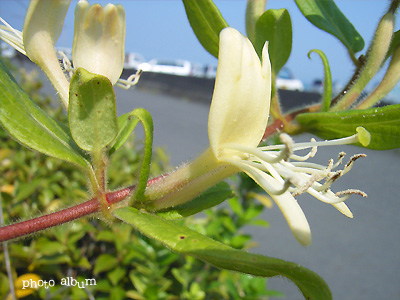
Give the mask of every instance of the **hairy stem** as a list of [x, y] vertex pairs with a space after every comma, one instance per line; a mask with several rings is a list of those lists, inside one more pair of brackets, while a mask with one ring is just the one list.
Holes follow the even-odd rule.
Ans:
[[[60, 211], [45, 215], [32, 219], [6, 226], [0, 228], [0, 242], [1, 242], [27, 235], [37, 232], [81, 218], [100, 211], [101, 209], [101, 205], [96, 196], [94, 198], [82, 203]], [[114, 204], [123, 200], [130, 195], [131, 191], [134, 190], [135, 186], [131, 186], [114, 192], [110, 192], [106, 194], [106, 198], [109, 205]]]

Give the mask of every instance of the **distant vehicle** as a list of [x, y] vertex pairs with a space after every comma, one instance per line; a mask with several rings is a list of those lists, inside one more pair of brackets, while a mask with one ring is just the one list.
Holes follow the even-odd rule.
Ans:
[[323, 81], [320, 79], [316, 79], [312, 82], [311, 91], [314, 92], [322, 94], [323, 92], [324, 87], [323, 85]]
[[183, 76], [189, 76], [191, 73], [192, 67], [190, 62], [185, 60], [171, 60], [157, 59], [153, 59], [148, 62], [138, 65], [144, 72], [149, 72], [162, 73]]
[[125, 57], [124, 66], [125, 69], [131, 69], [138, 70], [140, 65], [146, 62], [143, 56], [137, 53], [126, 53]]
[[198, 63], [192, 63], [191, 76], [196, 77], [204, 77], [205, 75], [205, 71], [203, 65]]
[[304, 90], [304, 86], [302, 82], [294, 77], [290, 70], [286, 68], [283, 68], [279, 73], [276, 81], [276, 85], [278, 89], [283, 89], [297, 91], [302, 91]]
[[217, 66], [210, 65], [206, 65], [204, 69], [204, 73], [206, 78], [216, 78], [217, 68]]

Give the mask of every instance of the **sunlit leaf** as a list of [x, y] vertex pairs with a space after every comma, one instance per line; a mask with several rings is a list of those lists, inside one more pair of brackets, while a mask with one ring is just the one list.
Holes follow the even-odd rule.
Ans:
[[83, 149], [88, 151], [92, 151], [96, 149], [101, 149], [108, 145], [116, 136], [118, 132], [118, 126], [115, 97], [113, 88], [111, 83], [106, 77], [91, 73], [81, 68], [79, 68], [75, 73], [71, 80], [70, 87], [70, 95], [68, 111], [68, 116], [71, 133], [76, 143]]
[[291, 19], [289, 13], [286, 9], [269, 9], [259, 18], [256, 24], [255, 44], [255, 48], [260, 57], [262, 49], [266, 41], [269, 41], [268, 50], [271, 62], [272, 74], [277, 75], [282, 67], [286, 64], [291, 52], [292, 42], [292, 28]]
[[340, 40], [351, 53], [356, 53], [362, 50], [365, 44], [363, 39], [350, 21], [346, 17], [337, 6], [333, 0], [294, 0], [302, 13], [313, 25], [333, 35]]
[[204, 48], [211, 54], [216, 57], [218, 57], [219, 43], [219, 34], [222, 29], [229, 26], [222, 16], [216, 5], [214, 4], [212, 0], [182, 0], [185, 7], [187, 17], [194, 32], [197, 38]]
[[88, 169], [88, 162], [83, 156], [70, 134], [67, 127], [63, 126], [53, 119], [31, 100], [27, 94], [22, 90], [3, 64], [0, 61], [0, 123], [7, 132], [15, 139], [27, 147], [38, 151], [44, 154], [55, 157], [80, 166], [80, 167]]

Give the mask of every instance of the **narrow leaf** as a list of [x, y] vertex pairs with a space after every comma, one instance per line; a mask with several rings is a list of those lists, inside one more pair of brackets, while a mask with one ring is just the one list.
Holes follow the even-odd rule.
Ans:
[[69, 123], [72, 136], [77, 144], [83, 149], [89, 151], [93, 151], [97, 149], [102, 149], [110, 143], [116, 136], [118, 132], [118, 126], [115, 97], [113, 88], [111, 83], [106, 77], [91, 73], [81, 68], [79, 68], [75, 73], [71, 80], [70, 87], [70, 95], [68, 113]]
[[329, 109], [331, 104], [332, 92], [332, 84], [331, 73], [329, 64], [328, 60], [326, 56], [322, 51], [317, 49], [309, 50], [308, 57], [311, 58], [310, 56], [311, 52], [313, 52], [317, 53], [320, 57], [323, 63], [324, 69], [324, 89], [322, 101], [321, 110], [323, 112], [327, 112]]
[[269, 41], [268, 50], [271, 62], [272, 73], [276, 76], [280, 70], [286, 63], [291, 53], [292, 41], [292, 30], [291, 19], [289, 13], [286, 9], [269, 9], [261, 15], [256, 24], [255, 48], [260, 57], [261, 55], [262, 49], [266, 41]]
[[220, 182], [197, 197], [190, 201], [167, 210], [159, 212], [157, 212], [157, 215], [165, 219], [170, 220], [182, 218], [192, 215], [207, 209], [215, 206], [221, 203], [234, 194], [226, 182]]
[[0, 61], [0, 123], [11, 136], [26, 147], [33, 149], [47, 155], [52, 156], [77, 165], [87, 170], [89, 165], [72, 138], [67, 126], [63, 126], [53, 119], [34, 102], [29, 97], [20, 87], [4, 65]]
[[218, 57], [219, 43], [219, 34], [222, 29], [229, 26], [212, 0], [182, 0], [185, 7], [187, 17], [194, 32], [197, 38], [204, 48], [213, 56]]
[[393, 149], [400, 147], [400, 104], [396, 105], [392, 105], [379, 108], [372, 108], [364, 110], [355, 110], [336, 112], [314, 113], [301, 114], [297, 116], [297, 120], [304, 130], [312, 133], [322, 138], [329, 139], [339, 138], [352, 135], [356, 132], [356, 128], [360, 126], [364, 127], [371, 135], [371, 140], [367, 148], [379, 150]]
[[143, 234], [149, 237], [161, 242], [170, 249], [179, 253], [192, 256], [210, 263], [220, 268], [264, 277], [284, 276], [293, 281], [301, 291], [306, 299], [314, 300], [321, 299], [327, 300], [332, 299], [330, 291], [323, 279], [313, 272], [296, 264], [282, 260], [268, 257], [234, 249], [228, 246], [178, 224], [172, 221], [165, 220], [157, 216], [139, 212], [139, 211], [131, 207], [126, 207], [114, 211], [114, 215], [123, 221], [132, 225]]
[[363, 39], [350, 21], [346, 17], [337, 6], [333, 0], [294, 0], [302, 13], [313, 25], [333, 35], [340, 40], [349, 51], [353, 55], [363, 49], [365, 44]]

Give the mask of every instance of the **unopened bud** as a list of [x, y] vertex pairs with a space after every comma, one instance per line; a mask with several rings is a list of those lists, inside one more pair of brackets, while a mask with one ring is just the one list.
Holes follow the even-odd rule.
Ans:
[[400, 44], [394, 49], [392, 57], [390, 63], [386, 72], [381, 82], [368, 97], [363, 100], [355, 109], [366, 109], [371, 107], [380, 101], [384, 97], [396, 86], [400, 79]]
[[382, 18], [379, 23], [375, 32], [374, 38], [369, 49], [365, 59], [365, 63], [360, 72], [358, 77], [347, 92], [346, 95], [341, 98], [338, 103], [331, 108], [331, 111], [338, 111], [348, 109], [358, 98], [365, 87], [380, 69], [385, 60], [392, 39], [394, 28], [395, 18], [393, 13], [389, 10]]

